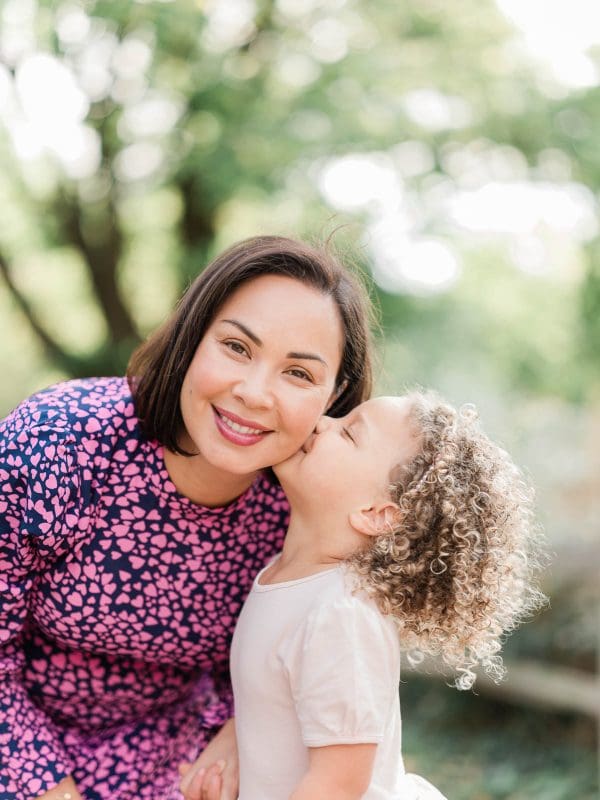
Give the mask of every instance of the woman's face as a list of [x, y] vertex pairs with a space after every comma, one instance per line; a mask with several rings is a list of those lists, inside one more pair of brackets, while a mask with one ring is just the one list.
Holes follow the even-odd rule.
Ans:
[[236, 474], [248, 474], [280, 462], [298, 450], [313, 430], [317, 421], [334, 399], [334, 382], [341, 362], [344, 334], [338, 309], [332, 298], [292, 278], [273, 275], [264, 275], [246, 282], [231, 295], [219, 310], [198, 346], [182, 384], [181, 409], [185, 430], [180, 441], [184, 448], [199, 453], [201, 458], [217, 469]]

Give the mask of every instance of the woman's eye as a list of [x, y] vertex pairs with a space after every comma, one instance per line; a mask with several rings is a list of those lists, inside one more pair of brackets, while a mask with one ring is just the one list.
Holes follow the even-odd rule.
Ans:
[[313, 382], [312, 376], [304, 370], [295, 368], [288, 371], [288, 374], [301, 379], [309, 382]]
[[225, 341], [224, 343], [226, 347], [236, 354], [243, 355], [247, 353], [246, 347], [238, 341], [232, 340], [234, 341]]

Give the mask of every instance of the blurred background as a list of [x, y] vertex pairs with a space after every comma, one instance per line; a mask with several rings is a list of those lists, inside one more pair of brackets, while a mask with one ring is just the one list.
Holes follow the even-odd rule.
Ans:
[[488, 431], [513, 453], [537, 487], [539, 512], [554, 557], [543, 583], [552, 605], [506, 643], [509, 678], [498, 688], [482, 682], [474, 693], [458, 693], [437, 676], [405, 672], [402, 690], [406, 766], [430, 777], [453, 800], [591, 800], [598, 797], [599, 646], [598, 589], [600, 497], [600, 136], [600, 13], [592, 0], [286, 0], [2, 1], [0, 15], [0, 415], [38, 388], [71, 376], [122, 374], [133, 347], [166, 316], [189, 281], [220, 249], [245, 236], [268, 232], [323, 240], [331, 234], [343, 257], [363, 272], [382, 313], [380, 390], [395, 390], [413, 382], [435, 387], [455, 403], [476, 402]]

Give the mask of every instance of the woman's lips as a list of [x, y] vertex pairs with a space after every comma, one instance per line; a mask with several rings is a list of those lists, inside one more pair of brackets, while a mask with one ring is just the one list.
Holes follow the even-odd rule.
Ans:
[[227, 440], [237, 445], [246, 446], [252, 445], [263, 440], [266, 435], [272, 431], [261, 426], [255, 423], [249, 424], [244, 424], [246, 421], [236, 416], [222, 410], [213, 407], [215, 422], [217, 428], [223, 437]]

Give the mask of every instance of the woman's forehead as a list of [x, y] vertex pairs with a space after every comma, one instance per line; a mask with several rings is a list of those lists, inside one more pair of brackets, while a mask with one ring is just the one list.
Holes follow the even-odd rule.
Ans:
[[311, 352], [316, 348], [327, 352], [329, 361], [334, 360], [338, 366], [343, 345], [344, 335], [340, 314], [334, 299], [321, 291], [296, 279], [285, 276], [265, 275], [253, 279], [243, 284], [228, 297], [217, 313], [215, 321], [233, 320], [248, 330], [262, 344], [277, 342], [295, 352]]

